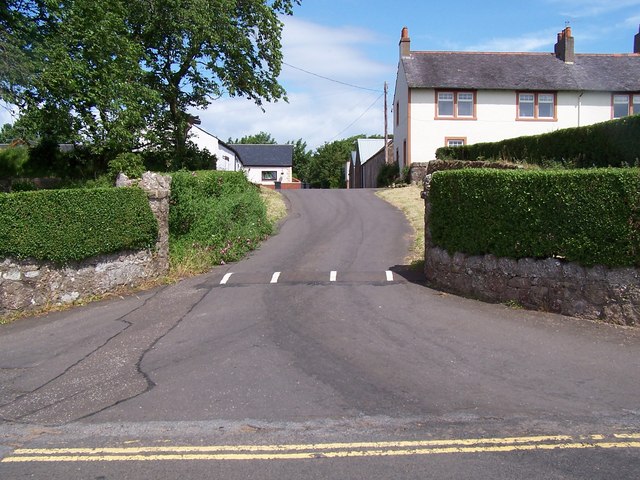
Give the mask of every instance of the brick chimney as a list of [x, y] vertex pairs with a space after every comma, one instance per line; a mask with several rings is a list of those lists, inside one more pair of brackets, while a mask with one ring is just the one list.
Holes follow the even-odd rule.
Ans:
[[555, 54], [557, 58], [568, 64], [573, 64], [575, 60], [574, 42], [574, 38], [571, 34], [571, 27], [567, 26], [562, 32], [558, 33], [558, 37], [557, 42], [554, 47]]
[[634, 53], [636, 54], [640, 54], [640, 27], [639, 29], [639, 33], [635, 35], [634, 40]]
[[406, 57], [410, 56], [410, 40], [408, 31], [408, 27], [403, 27], [399, 44], [400, 53], [400, 57]]

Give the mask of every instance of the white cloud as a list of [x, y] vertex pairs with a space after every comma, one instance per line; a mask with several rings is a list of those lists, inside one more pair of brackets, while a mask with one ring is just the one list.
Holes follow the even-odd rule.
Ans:
[[392, 82], [397, 66], [378, 62], [367, 56], [366, 50], [373, 46], [381, 47], [374, 33], [365, 29], [350, 27], [329, 27], [290, 17], [285, 19], [285, 28], [283, 34], [283, 49], [284, 61], [288, 64], [338, 81], [380, 91], [362, 90], [317, 77], [285, 65], [279, 80], [287, 88], [289, 103], [279, 102], [263, 105], [265, 113], [250, 100], [224, 97], [215, 101], [204, 111], [193, 112], [200, 116], [203, 128], [224, 141], [263, 131], [267, 132], [280, 142], [303, 139], [312, 150], [328, 141], [362, 133], [369, 134], [380, 134], [384, 131], [382, 98], [348, 130], [341, 132], [362, 114], [380, 94], [385, 80]]

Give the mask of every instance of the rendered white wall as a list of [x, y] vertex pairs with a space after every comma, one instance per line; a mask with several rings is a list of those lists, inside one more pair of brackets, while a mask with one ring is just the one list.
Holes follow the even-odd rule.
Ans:
[[[611, 94], [607, 92], [589, 92], [582, 95], [578, 92], [558, 92], [557, 97], [557, 121], [542, 121], [517, 120], [516, 91], [477, 91], [476, 120], [436, 120], [435, 90], [431, 89], [413, 89], [411, 93], [411, 133], [411, 163], [434, 160], [436, 150], [445, 145], [445, 138], [466, 138], [468, 144], [497, 141], [509, 138], [546, 133], [560, 129], [587, 125], [611, 119]], [[402, 136], [402, 128], [398, 131]]]

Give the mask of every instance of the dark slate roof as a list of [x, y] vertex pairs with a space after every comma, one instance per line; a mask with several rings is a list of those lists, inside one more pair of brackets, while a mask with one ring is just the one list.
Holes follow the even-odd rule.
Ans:
[[244, 166], [251, 167], [259, 167], [263, 166], [276, 167], [291, 167], [293, 162], [293, 145], [250, 144], [234, 144], [230, 146], [238, 153], [241, 162]]
[[575, 64], [566, 64], [552, 53], [476, 53], [454, 52], [411, 52], [411, 56], [402, 58], [409, 88], [485, 89], [504, 90], [592, 91], [627, 92], [640, 91], [640, 54], [604, 54], [575, 54]]

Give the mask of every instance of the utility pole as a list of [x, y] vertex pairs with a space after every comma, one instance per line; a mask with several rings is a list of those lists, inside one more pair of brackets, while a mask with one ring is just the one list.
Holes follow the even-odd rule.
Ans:
[[388, 152], [388, 124], [387, 99], [388, 85], [386, 81], [384, 83], [384, 151], [385, 165], [389, 163]]

